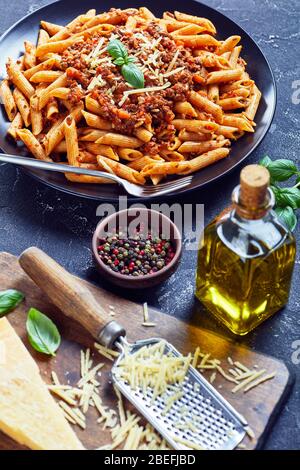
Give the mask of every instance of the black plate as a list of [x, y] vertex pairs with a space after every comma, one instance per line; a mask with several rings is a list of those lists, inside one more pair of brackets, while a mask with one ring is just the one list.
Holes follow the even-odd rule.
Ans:
[[[96, 8], [97, 12], [107, 10], [113, 6], [120, 8], [146, 6], [159, 17], [166, 10], [170, 11], [177, 10], [196, 15], [209, 18], [216, 26], [220, 38], [225, 38], [231, 35], [240, 35], [242, 39], [243, 51], [242, 55], [248, 64], [248, 70], [250, 75], [256, 82], [262, 93], [262, 99], [256, 117], [257, 128], [254, 134], [247, 134], [233, 144], [230, 156], [209, 167], [196, 173], [190, 186], [176, 193], [181, 193], [195, 189], [215, 180], [228, 172], [243, 161], [255, 149], [265, 136], [271, 124], [274, 115], [276, 104], [276, 88], [274, 78], [269, 63], [260, 49], [245, 31], [230, 19], [212, 8], [192, 0], [167, 0], [161, 2], [150, 0], [137, 1], [119, 0], [115, 2], [104, 0], [100, 2], [93, 0], [61, 0], [44, 7], [25, 17], [9, 29], [0, 40], [0, 77], [5, 76], [5, 63], [8, 55], [16, 59], [23, 49], [24, 40], [36, 41], [39, 22], [43, 19], [47, 21], [64, 25], [76, 16], [90, 8]], [[94, 199], [117, 200], [120, 195], [126, 194], [122, 188], [116, 185], [88, 185], [71, 183], [66, 180], [63, 175], [37, 170], [29, 170], [25, 171], [45, 184], [65, 192]], [[7, 153], [24, 155], [23, 151], [5, 136], [8, 124], [5, 112], [1, 105], [0, 120], [0, 147]]]

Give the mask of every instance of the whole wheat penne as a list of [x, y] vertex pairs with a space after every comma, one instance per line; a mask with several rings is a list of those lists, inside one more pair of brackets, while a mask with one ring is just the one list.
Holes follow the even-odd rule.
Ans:
[[65, 73], [59, 77], [53, 82], [44, 90], [40, 93], [39, 100], [39, 109], [41, 110], [45, 106], [52, 95], [50, 94], [54, 89], [64, 87], [67, 85], [67, 77]]
[[[108, 130], [112, 129], [112, 126], [110, 122], [94, 114], [84, 111], [82, 111], [83, 116], [85, 119], [88, 126], [98, 129], [104, 130]], [[98, 142], [96, 143], [100, 143], [102, 142]]]
[[239, 136], [240, 138], [240, 131], [238, 128], [229, 126], [222, 125], [221, 124], [215, 132], [217, 135], [221, 135], [229, 139], [236, 140]]
[[208, 85], [208, 99], [213, 102], [216, 103], [218, 103], [219, 99], [219, 86], [218, 84]]
[[172, 37], [173, 36], [176, 36], [177, 34], [182, 35], [194, 35], [202, 33], [207, 30], [205, 28], [205, 27], [194, 24], [188, 24], [170, 33]]
[[85, 97], [85, 106], [88, 111], [94, 114], [99, 115], [103, 115], [103, 109], [100, 105], [98, 101], [94, 99], [89, 95]]
[[134, 135], [140, 140], [147, 143], [148, 142], [152, 139], [153, 134], [154, 133], [149, 130], [143, 127], [139, 127], [134, 131]]
[[83, 142], [94, 142], [98, 139], [104, 135], [105, 135], [106, 131], [102, 131], [97, 129], [87, 128], [85, 128], [79, 137], [79, 140]]
[[25, 53], [24, 54], [24, 67], [27, 69], [29, 69], [35, 66], [36, 64], [36, 54], [35, 56], [36, 49], [35, 45], [29, 41], [25, 41], [24, 44]]
[[160, 154], [166, 161], [181, 161], [185, 160], [184, 156], [178, 151], [162, 150], [161, 149]]
[[179, 130], [184, 129], [188, 131], [195, 132], [208, 133], [215, 132], [219, 126], [217, 123], [209, 121], [196, 120], [180, 119], [174, 119], [172, 124], [176, 127], [175, 128]]
[[50, 121], [56, 118], [59, 114], [59, 109], [57, 100], [55, 98], [51, 98], [48, 102], [46, 106], [46, 116], [49, 121]]
[[32, 131], [33, 135], [38, 135], [42, 132], [43, 128], [43, 119], [41, 111], [39, 110], [38, 103], [39, 100], [37, 95], [36, 94], [31, 97], [30, 102], [30, 115]]
[[175, 111], [185, 116], [196, 117], [197, 117], [197, 113], [191, 103], [187, 101], [183, 101], [179, 102], [179, 101], [175, 103]]
[[143, 142], [136, 138], [116, 133], [108, 132], [97, 140], [96, 143], [98, 143], [115, 146], [128, 148], [132, 148], [134, 149], [140, 147], [143, 143]]
[[17, 88], [29, 99], [34, 93], [34, 88], [20, 70], [13, 62], [11, 58], [9, 58], [7, 62], [7, 72], [10, 79]]
[[178, 34], [174, 35], [174, 39], [183, 43], [185, 46], [193, 48], [197, 48], [211, 46], [218, 47], [219, 43], [214, 37], [209, 35], [210, 34], [192, 35], [182, 35]]
[[245, 108], [248, 104], [249, 102], [250, 101], [242, 97], [230, 97], [232, 98], [221, 99], [219, 100], [219, 104], [222, 108], [224, 110], [233, 110], [241, 108]]
[[231, 52], [238, 43], [240, 42], [241, 38], [240, 36], [236, 35], [235, 36], [231, 36], [229, 37], [224, 41], [223, 41], [218, 50], [219, 54], [222, 54], [226, 52]]
[[136, 27], [137, 23], [137, 19], [133, 16], [129, 16], [126, 21], [125, 25], [125, 29], [128, 31], [133, 32]]
[[24, 75], [29, 81], [31, 77], [38, 72], [44, 70], [51, 70], [56, 63], [56, 59], [55, 58], [51, 58], [31, 68], [24, 71]]
[[225, 139], [222, 141], [213, 140], [201, 142], [191, 142], [187, 141], [182, 144], [179, 148], [179, 152], [186, 153], [196, 153], [200, 154], [213, 150], [217, 148], [225, 147], [230, 145], [230, 141], [229, 139]]
[[95, 155], [99, 155], [107, 157], [117, 161], [119, 160], [119, 157], [115, 150], [110, 146], [108, 145], [98, 144], [94, 142], [86, 142], [84, 148], [85, 148], [90, 152]]
[[40, 160], [47, 161], [52, 161], [50, 157], [46, 155], [46, 154], [42, 146], [29, 129], [20, 129], [16, 131], [17, 136], [21, 139], [28, 149], [33, 155], [36, 158]]
[[222, 123], [223, 117], [223, 112], [221, 106], [211, 101], [206, 97], [194, 91], [191, 91], [189, 95], [189, 99], [193, 105], [200, 109], [204, 110], [207, 113], [212, 115], [218, 123]]
[[228, 82], [240, 79], [243, 73], [243, 69], [235, 69], [233, 70], [223, 70], [211, 72], [207, 75], [206, 82], [209, 86], [209, 84], [222, 83]]
[[78, 166], [78, 160], [77, 160], [79, 153], [78, 141], [77, 136], [76, 124], [74, 119], [73, 116], [69, 115], [70, 116], [67, 116], [64, 122], [64, 132], [67, 150], [67, 157], [68, 161], [71, 166]]
[[240, 130], [249, 132], [253, 133], [254, 129], [252, 125], [245, 116], [241, 115], [230, 115], [224, 114], [223, 123], [224, 126], [228, 126], [237, 128]]
[[134, 160], [128, 164], [129, 167], [137, 171], [141, 171], [145, 166], [149, 164], [154, 163], [157, 161], [164, 162], [164, 159], [162, 158], [158, 155], [150, 156], [152, 157], [145, 155], [147, 156], [142, 156], [139, 158]]
[[217, 55], [216, 53], [212, 53], [212, 52], [200, 49], [197, 49], [194, 51], [194, 55], [201, 58], [203, 66], [209, 68], [217, 68], [222, 70], [224, 69], [228, 69], [230, 68], [230, 64], [228, 59], [222, 56]]
[[[54, 124], [52, 128], [48, 133], [45, 138], [45, 146], [46, 154], [49, 155], [52, 151], [61, 141], [64, 137], [64, 120], [67, 118], [61, 118]], [[81, 118], [81, 114], [83, 105], [80, 104], [74, 108], [67, 117], [72, 116], [77, 124]]]
[[192, 132], [186, 131], [185, 129], [181, 129], [178, 135], [180, 141], [200, 141], [200, 142], [213, 139], [212, 138], [212, 134], [210, 133]]
[[15, 117], [17, 113], [17, 108], [13, 95], [9, 86], [9, 84], [8, 80], [3, 80], [0, 85], [0, 95], [5, 108], [5, 110], [9, 120], [12, 121]]
[[8, 129], [7, 132], [13, 139], [17, 139], [17, 135], [16, 131], [22, 128], [24, 124], [22, 117], [20, 113], [21, 112], [17, 112]]
[[40, 70], [32, 75], [30, 79], [30, 82], [35, 83], [40, 83], [42, 82], [47, 83], [51, 83], [53, 82], [62, 75], [63, 75], [63, 72], [59, 71], [49, 70]]
[[13, 92], [13, 94], [14, 100], [21, 115], [25, 125], [27, 127], [29, 126], [31, 122], [30, 115], [30, 108], [29, 104], [26, 99], [26, 98], [22, 92], [17, 88], [15, 88]]
[[213, 164], [222, 159], [227, 157], [229, 153], [229, 149], [225, 148], [219, 148], [210, 151], [199, 156], [189, 161], [189, 169], [182, 174], [188, 174], [193, 173], [197, 171]]
[[65, 173], [65, 175], [66, 179], [70, 181], [75, 183], [94, 184], [111, 184], [116, 183], [112, 180], [107, 178], [101, 177], [95, 177], [87, 175], [81, 175], [70, 173]]
[[239, 60], [240, 53], [242, 49], [242, 46], [235, 46], [232, 51], [230, 56], [229, 61], [231, 68], [236, 68], [238, 63], [238, 58]]
[[129, 148], [120, 148], [119, 147], [118, 152], [119, 157], [125, 160], [129, 161], [133, 161], [137, 159], [139, 159], [143, 157], [143, 153], [135, 149]]
[[47, 31], [43, 29], [40, 29], [39, 32], [37, 44], [37, 47], [42, 45], [48, 42], [50, 36], [49, 35]]
[[209, 32], [216, 35], [216, 31], [215, 27], [211, 21], [206, 18], [203, 18], [187, 14], [181, 12], [175, 11], [174, 14], [176, 19], [180, 21], [183, 21], [189, 23], [193, 23], [204, 27]]
[[256, 85], [253, 85], [247, 108], [245, 110], [245, 114], [249, 120], [254, 120], [261, 98], [261, 93], [259, 89], [258, 89]]
[[42, 20], [40, 24], [41, 24], [41, 28], [42, 28], [47, 31], [50, 36], [52, 36], [56, 34], [63, 29], [63, 26], [45, 21]]
[[145, 180], [143, 176], [137, 171], [123, 164], [102, 156], [98, 156], [97, 159], [99, 165], [106, 165], [118, 176], [131, 182], [138, 184], [144, 184]]
[[[66, 49], [72, 45], [79, 42], [83, 40], [82, 36], [81, 36], [72, 37], [61, 41], [52, 42], [48, 41], [47, 43], [39, 45], [38, 46], [36, 50], [36, 57], [38, 58], [50, 52], [59, 53], [63, 52]], [[53, 39], [54, 35], [53, 37], [50, 39]]]

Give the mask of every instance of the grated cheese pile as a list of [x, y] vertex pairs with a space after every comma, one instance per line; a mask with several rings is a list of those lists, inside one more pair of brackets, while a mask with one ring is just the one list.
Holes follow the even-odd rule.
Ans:
[[152, 402], [158, 396], [166, 392], [169, 385], [178, 385], [182, 384], [185, 378], [187, 371], [192, 359], [191, 353], [186, 357], [183, 356], [177, 357], [170, 353], [165, 354], [165, 341], [161, 341], [151, 346], [145, 346], [141, 348], [134, 354], [125, 352], [124, 359], [118, 364], [117, 373], [118, 377], [128, 383], [132, 389], [141, 388], [145, 394], [148, 388], [153, 389]]

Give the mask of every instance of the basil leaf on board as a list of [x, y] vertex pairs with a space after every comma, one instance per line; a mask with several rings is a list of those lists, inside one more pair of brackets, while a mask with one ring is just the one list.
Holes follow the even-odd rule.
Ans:
[[297, 224], [297, 218], [295, 213], [293, 209], [289, 206], [285, 207], [279, 207], [275, 208], [275, 211], [278, 216], [285, 224], [291, 232], [294, 230]]
[[273, 187], [271, 187], [274, 193], [276, 201], [276, 206], [281, 207], [291, 206], [291, 208], [295, 210], [295, 209], [300, 208], [300, 191], [298, 188], [294, 187], [281, 188], [272, 186]]
[[126, 62], [128, 57], [128, 53], [126, 48], [122, 43], [122, 42], [116, 39], [114, 39], [110, 41], [107, 47], [107, 50], [110, 55], [115, 59], [122, 58], [124, 59], [124, 62]]
[[144, 86], [144, 77], [143, 73], [135, 64], [131, 63], [129, 64], [124, 64], [121, 68], [121, 72], [126, 81], [135, 88], [143, 88]]
[[32, 347], [39, 352], [50, 355], [55, 356], [55, 352], [58, 348], [61, 342], [61, 338], [57, 328], [55, 324], [45, 315], [36, 309], [35, 308], [31, 308], [28, 313], [26, 325], [28, 336], [29, 341]]
[[25, 297], [23, 293], [17, 290], [13, 289], [9, 289], [4, 291], [0, 291], [0, 318], [11, 311], [22, 302], [22, 301]]

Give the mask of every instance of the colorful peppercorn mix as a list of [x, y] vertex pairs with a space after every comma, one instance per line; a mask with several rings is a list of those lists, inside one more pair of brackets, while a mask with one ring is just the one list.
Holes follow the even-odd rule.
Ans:
[[157, 272], [170, 263], [175, 254], [175, 250], [171, 240], [153, 236], [149, 232], [146, 237], [138, 233], [131, 238], [124, 238], [122, 232], [120, 232], [105, 238], [99, 239], [98, 252], [102, 261], [114, 271], [124, 275], [137, 276], [151, 274]]

